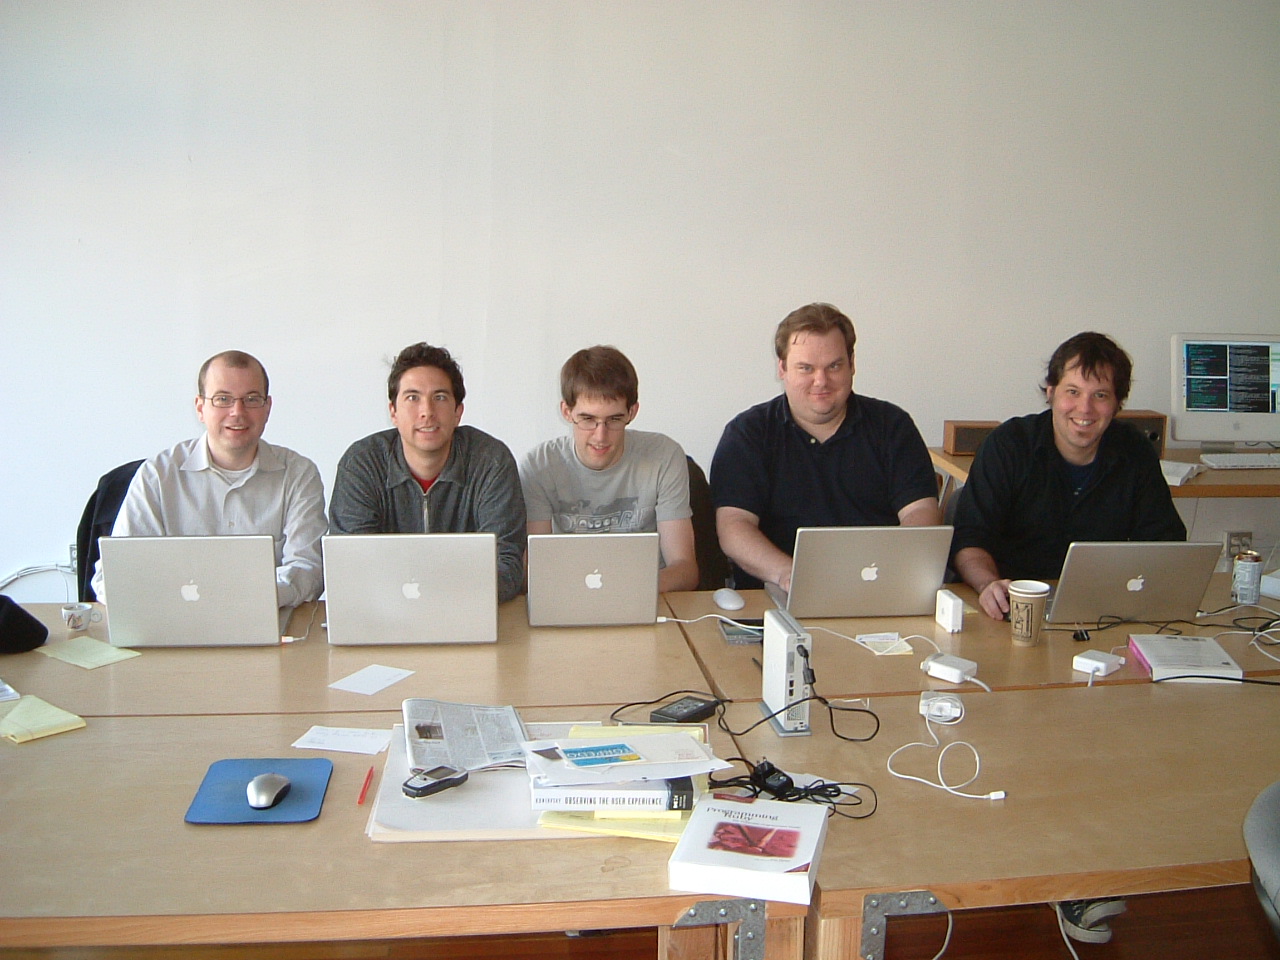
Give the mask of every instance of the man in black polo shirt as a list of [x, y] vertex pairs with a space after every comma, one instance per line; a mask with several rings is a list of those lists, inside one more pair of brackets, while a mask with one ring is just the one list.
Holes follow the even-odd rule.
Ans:
[[735, 586], [748, 589], [772, 581], [788, 591], [796, 528], [805, 526], [935, 525], [941, 522], [934, 471], [925, 444], [907, 412], [888, 402], [853, 394], [855, 332], [851, 321], [831, 304], [813, 303], [790, 313], [777, 327], [774, 346], [784, 393], [737, 416], [726, 427], [713, 458], [710, 480], [720, 545], [735, 565]]
[[984, 613], [1001, 620], [1009, 609], [1007, 588], [1011, 578], [1051, 579], [1058, 577], [1071, 541], [1184, 541], [1186, 530], [1174, 506], [1154, 448], [1132, 425], [1115, 418], [1129, 392], [1133, 364], [1126, 352], [1106, 335], [1085, 331], [1060, 344], [1049, 361], [1044, 385], [1049, 410], [1004, 422], [981, 444], [957, 503], [952, 551], [955, 570], [977, 593]]

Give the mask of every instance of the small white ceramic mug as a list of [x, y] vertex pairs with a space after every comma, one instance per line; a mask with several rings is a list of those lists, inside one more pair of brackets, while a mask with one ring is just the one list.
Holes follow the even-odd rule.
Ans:
[[88, 603], [68, 603], [61, 606], [61, 615], [70, 633], [81, 632], [87, 630], [90, 624], [102, 620], [101, 613]]

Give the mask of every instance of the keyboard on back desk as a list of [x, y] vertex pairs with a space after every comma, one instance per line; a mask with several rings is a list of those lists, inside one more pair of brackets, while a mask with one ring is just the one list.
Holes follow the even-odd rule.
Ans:
[[1205, 453], [1200, 455], [1201, 462], [1214, 469], [1280, 469], [1280, 452], [1243, 452], [1241, 453]]

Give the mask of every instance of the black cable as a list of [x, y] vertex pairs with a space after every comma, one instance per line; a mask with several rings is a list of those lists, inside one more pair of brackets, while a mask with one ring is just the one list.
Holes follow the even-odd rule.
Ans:
[[[827, 805], [830, 813], [852, 819], [864, 819], [874, 814], [878, 806], [878, 797], [871, 785], [860, 782], [835, 782], [819, 780], [805, 786], [797, 786], [790, 776], [767, 760], [762, 760], [757, 766], [741, 756], [728, 759], [744, 764], [750, 772], [745, 776], [738, 776], [721, 779], [709, 778], [709, 784], [713, 789], [734, 788], [744, 790], [753, 798], [765, 795], [783, 802], [812, 802]], [[846, 808], [862, 806], [866, 801], [859, 793], [846, 790], [847, 787], [866, 789], [872, 807], [865, 813], [850, 813]]]
[[1152, 682], [1157, 683], [1184, 680], [1199, 680], [1217, 682], [1233, 682], [1280, 686], [1280, 680], [1265, 680], [1257, 678], [1243, 677], [1224, 677], [1195, 674], [1185, 674], [1174, 676], [1166, 676]]
[[689, 694], [703, 698], [715, 703], [719, 711], [723, 712], [723, 705], [732, 701], [728, 699], [720, 699], [711, 694], [698, 690], [686, 689], [669, 692], [653, 700], [647, 701], [639, 701], [621, 705], [609, 714], [609, 720], [617, 723], [634, 722], [632, 721], [619, 721], [618, 716], [623, 711], [636, 707], [653, 705], [683, 694]]

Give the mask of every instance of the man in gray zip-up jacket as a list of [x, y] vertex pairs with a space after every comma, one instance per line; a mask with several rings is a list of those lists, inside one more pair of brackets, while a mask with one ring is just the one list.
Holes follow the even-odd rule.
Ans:
[[498, 602], [517, 596], [523, 586], [526, 514], [515, 458], [503, 442], [471, 426], [459, 426], [465, 392], [461, 371], [446, 349], [421, 343], [405, 348], [395, 360], [387, 382], [393, 428], [375, 433], [352, 444], [338, 463], [330, 511], [331, 531], [337, 533], [493, 532], [497, 538]]

